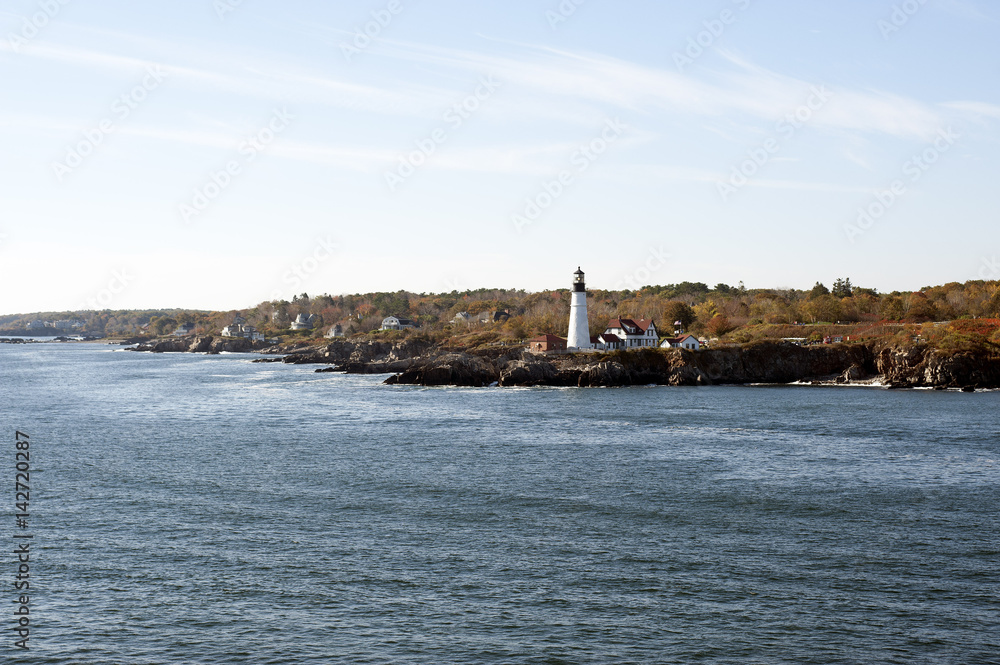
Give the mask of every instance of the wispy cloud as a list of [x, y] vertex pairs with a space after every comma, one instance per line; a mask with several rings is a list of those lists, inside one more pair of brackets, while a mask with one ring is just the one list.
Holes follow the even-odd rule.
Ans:
[[[390, 56], [447, 68], [492, 72], [522, 93], [566, 99], [577, 99], [618, 108], [622, 111], [643, 113], [666, 112], [724, 117], [737, 113], [764, 120], [777, 120], [803, 103], [812, 86], [823, 82], [799, 80], [770, 71], [729, 53], [722, 53], [731, 68], [707, 73], [705, 79], [692, 78], [670, 70], [653, 68], [602, 55], [518, 45], [519, 56], [502, 56], [387, 40], [384, 52]], [[844, 89], [830, 83], [834, 98], [812, 122], [815, 126], [833, 129], [886, 134], [899, 137], [925, 139], [940, 128], [942, 120], [932, 107], [919, 101], [882, 91]]]
[[[443, 110], [470, 92], [464, 86], [486, 73], [503, 82], [502, 91], [479, 118], [489, 127], [464, 146], [450, 145], [433, 159], [427, 168], [502, 173], [546, 174], [555, 161], [575, 148], [564, 125], [584, 127], [612, 114], [626, 114], [637, 126], [624, 143], [646, 143], [656, 137], [648, 128], [662, 126], [663, 119], [691, 123], [724, 137], [741, 128], [768, 128], [804, 103], [818, 82], [789, 77], [767, 69], [731, 52], [721, 52], [722, 64], [715, 68], [703, 67], [696, 78], [665, 68], [656, 68], [605, 55], [483, 39], [493, 51], [476, 51], [385, 39], [368, 55], [399, 62], [399, 66], [362, 70], [347, 68], [332, 75], [294, 57], [247, 56], [225, 51], [208, 58], [212, 50], [102, 32], [106, 46], [95, 48], [40, 41], [16, 57], [42, 58], [73, 66], [133, 75], [156, 62], [168, 72], [171, 84], [230, 93], [237, 99], [264, 99], [277, 104], [311, 104], [402, 117], [439, 119]], [[849, 140], [878, 135], [924, 141], [946, 124], [950, 111], [1000, 118], [1000, 107], [972, 100], [933, 105], [890, 92], [829, 85], [831, 99], [810, 120], [810, 127], [846, 135]], [[390, 167], [407, 147], [376, 137], [355, 145], [284, 139], [270, 150], [277, 157], [375, 173]], [[128, 125], [121, 133], [150, 139], [230, 150], [242, 140], [239, 131], [201, 116], [192, 128], [180, 125], [193, 119], [179, 117], [169, 126]], [[434, 72], [435, 85], [400, 79], [413, 65]], [[43, 123], [64, 132], [73, 124], [49, 117]], [[856, 151], [847, 156], [860, 166], [868, 163]], [[511, 140], [510, 126], [525, 128]], [[502, 126], [506, 130], [495, 137], [490, 131]], [[11, 49], [0, 41], [0, 54]]]
[[[391, 115], [431, 117], [466, 92], [455, 72], [479, 75], [489, 73], [505, 83], [505, 112], [525, 120], [554, 118], [567, 111], [553, 112], [552, 98], [561, 100], [557, 108], [570, 108], [573, 122], [585, 121], [608, 109], [640, 114], [672, 113], [722, 118], [740, 114], [756, 120], [776, 120], [803, 103], [810, 87], [823, 82], [800, 80], [767, 70], [730, 53], [721, 53], [729, 68], [705, 71], [698, 79], [668, 69], [649, 67], [605, 55], [502, 42], [503, 55], [382, 39], [377, 56], [434, 67], [442, 80], [451, 76], [457, 81], [454, 88], [417, 84], [384, 75], [374, 81], [352, 81], [348, 74], [330, 76], [302, 63], [288, 60], [238, 59], [217, 56], [208, 60], [193, 52], [197, 65], [184, 61], [187, 47], [175, 49], [170, 57], [162, 44], [155, 44], [153, 50], [166, 56], [158, 61], [175, 80], [246, 96], [289, 102], [314, 103]], [[847, 89], [830, 82], [834, 97], [810, 123], [815, 127], [919, 139], [932, 135], [944, 121], [931, 105], [886, 91]], [[36, 44], [22, 56], [52, 59], [72, 65], [135, 73], [156, 60], [91, 49], [45, 42]], [[8, 45], [0, 43], [0, 50], [9, 51]]]
[[996, 118], [1000, 118], [1000, 106], [987, 103], [971, 101], [955, 101], [942, 104], [943, 107], [964, 113], [985, 117]]
[[[225, 58], [213, 58], [211, 68], [185, 64], [176, 56], [159, 59], [154, 57], [145, 58], [82, 47], [41, 42], [17, 56], [47, 59], [71, 66], [131, 74], [142, 71], [146, 66], [159, 65], [167, 72], [171, 79], [192, 86], [279, 102], [321, 103], [330, 106], [388, 114], [413, 115], [427, 112], [453, 96], [449, 91], [391, 81], [383, 86], [361, 84], [349, 80], [320, 76], [305, 69], [271, 64], [265, 61], [241, 63], [238, 67], [230, 67]], [[15, 53], [8, 43], [0, 40], [0, 52]]]
[[941, 10], [954, 14], [963, 18], [971, 19], [977, 21], [987, 21], [993, 23], [998, 23], [997, 18], [988, 15], [981, 11], [979, 7], [972, 3], [965, 0], [940, 0], [937, 4]]

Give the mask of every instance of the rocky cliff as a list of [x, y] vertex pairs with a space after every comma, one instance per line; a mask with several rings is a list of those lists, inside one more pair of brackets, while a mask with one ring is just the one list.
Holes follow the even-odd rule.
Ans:
[[[441, 385], [446, 384], [520, 386], [552, 385], [557, 386], [704, 385], [727, 383], [786, 383], [810, 379], [835, 380], [849, 370], [859, 379], [870, 375], [873, 370], [871, 351], [865, 346], [845, 346], [806, 348], [788, 344], [765, 343], [742, 347], [732, 347], [694, 352], [678, 349], [651, 349], [599, 354], [580, 354], [560, 356], [537, 355], [520, 350], [494, 357], [465, 353], [453, 353], [414, 359], [406, 370], [388, 381], [395, 384]], [[454, 376], [448, 374], [447, 368], [453, 369]]]
[[125, 350], [138, 351], [144, 351], [156, 353], [173, 352], [210, 353], [231, 352], [248, 352], [265, 348], [265, 344], [261, 342], [252, 342], [248, 339], [231, 337], [196, 336], [159, 339], [139, 344]]
[[162, 339], [137, 346], [134, 350], [156, 352], [256, 352], [272, 355], [257, 362], [282, 362], [292, 364], [321, 364], [347, 373], [392, 374], [385, 383], [397, 385], [516, 386], [604, 386], [657, 385], [686, 386], [728, 384], [813, 382], [818, 383], [882, 383], [891, 387], [1000, 388], [1000, 357], [966, 354], [944, 354], [925, 345], [903, 346], [877, 343], [846, 345], [801, 346], [777, 341], [693, 351], [678, 349], [651, 349], [587, 354], [537, 355], [518, 347], [493, 347], [469, 351], [442, 347], [417, 337], [394, 342], [366, 339], [340, 339], [316, 346], [301, 341], [288, 345], [270, 346], [243, 339], [204, 337]]
[[1000, 358], [969, 353], [945, 354], [923, 345], [904, 348], [887, 346], [874, 351], [874, 368], [876, 373], [883, 376], [887, 386], [901, 388], [926, 387], [949, 388], [1000, 388]]
[[486, 386], [604, 386], [657, 385], [686, 386], [753, 383], [776, 384], [807, 382], [822, 384], [884, 384], [890, 387], [1000, 388], [1000, 358], [942, 354], [924, 347], [905, 348], [858, 345], [801, 346], [776, 342], [763, 342], [750, 345], [718, 348], [695, 352], [678, 349], [654, 349], [598, 354], [547, 356], [518, 351], [492, 357], [470, 353], [432, 354], [411, 360], [408, 368], [385, 382], [395, 384]]

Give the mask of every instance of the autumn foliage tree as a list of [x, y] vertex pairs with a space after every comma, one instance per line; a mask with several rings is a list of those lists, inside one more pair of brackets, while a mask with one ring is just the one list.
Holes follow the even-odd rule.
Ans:
[[705, 326], [706, 332], [715, 337], [721, 337], [734, 330], [727, 317], [720, 315], [715, 315]]

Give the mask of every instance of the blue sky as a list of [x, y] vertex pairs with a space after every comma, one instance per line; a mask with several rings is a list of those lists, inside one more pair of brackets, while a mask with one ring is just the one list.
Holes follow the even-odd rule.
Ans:
[[276, 3], [263, 0], [180, 0], [169, 3], [63, 0], [11, 0], [0, 11], [0, 173], [4, 206], [0, 217], [1, 313], [86, 306], [233, 308], [292, 294], [511, 287], [539, 290], [567, 286], [579, 264], [593, 289], [693, 281], [804, 288], [841, 277], [886, 291], [979, 278], [999, 250], [996, 176], [1000, 171], [1000, 7], [977, 0], [798, 0], [461, 2], [440, 0]]

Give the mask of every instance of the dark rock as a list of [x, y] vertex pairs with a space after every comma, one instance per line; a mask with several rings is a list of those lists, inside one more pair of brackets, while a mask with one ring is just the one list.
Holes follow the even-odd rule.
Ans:
[[426, 355], [433, 345], [422, 339], [408, 338], [397, 342], [391, 343], [375, 340], [336, 340], [326, 345], [325, 350], [326, 357], [332, 362], [339, 362], [356, 364], [377, 362], [390, 363], [402, 360], [409, 360]]
[[214, 341], [212, 336], [195, 336], [190, 342], [187, 351], [194, 353], [207, 353], [211, 350], [213, 341]]
[[632, 384], [630, 374], [621, 363], [610, 361], [606, 361], [586, 367], [580, 374], [578, 380], [578, 387], [618, 387]]
[[412, 384], [430, 386], [452, 385], [478, 387], [487, 386], [499, 380], [499, 370], [493, 362], [464, 353], [449, 353], [444, 355], [430, 358], [422, 362], [413, 363], [408, 369], [386, 380], [385, 384]]
[[863, 371], [872, 366], [871, 350], [862, 345], [840, 345], [804, 347], [793, 344], [774, 342], [760, 342], [740, 347], [728, 347], [705, 350], [697, 353], [697, 363], [713, 383], [788, 383], [844, 373], [845, 369], [856, 365]]
[[332, 367], [319, 368], [315, 370], [314, 369], [314, 373], [326, 373], [337, 372], [336, 368], [331, 366]]
[[867, 376], [864, 370], [861, 366], [854, 364], [837, 377], [835, 381], [838, 384], [848, 384], [854, 381], [862, 380]]
[[517, 360], [506, 363], [500, 374], [499, 379], [499, 386], [527, 386], [550, 385], [557, 372], [556, 368], [552, 363], [545, 360]]
[[887, 381], [907, 387], [949, 387], [958, 388], [963, 386], [1000, 387], [1000, 357], [968, 353], [948, 354], [929, 348], [925, 345], [902, 348], [890, 345], [880, 349], [875, 356], [878, 373], [884, 375]]
[[249, 352], [255, 350], [255, 343], [246, 338], [234, 337], [220, 337], [212, 340], [208, 348], [209, 353], [216, 353], [227, 352], [234, 353]]
[[[147, 345], [148, 349], [141, 349], [150, 351], [154, 353], [177, 352], [182, 352], [187, 350], [188, 343], [183, 340], [179, 339], [167, 339], [154, 341]], [[136, 350], [140, 350], [138, 347]]]
[[285, 356], [282, 360], [283, 363], [288, 364], [331, 364], [329, 358], [324, 355], [317, 353], [296, 353]]

